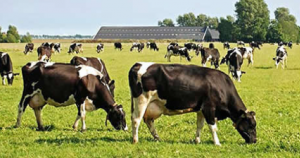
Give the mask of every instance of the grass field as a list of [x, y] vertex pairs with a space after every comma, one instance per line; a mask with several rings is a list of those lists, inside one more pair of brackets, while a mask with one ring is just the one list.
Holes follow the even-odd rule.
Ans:
[[[129, 52], [130, 44], [126, 44], [123, 52], [115, 51], [112, 44], [106, 44], [104, 53], [97, 54], [95, 48], [97, 44], [83, 44], [84, 53], [79, 56], [94, 57], [99, 57], [104, 60], [111, 78], [116, 80], [115, 100], [125, 107], [127, 123], [129, 127], [128, 132], [114, 130], [111, 125], [105, 126], [106, 113], [101, 109], [86, 115], [87, 132], [83, 133], [71, 130], [77, 114], [77, 109], [75, 105], [63, 108], [56, 108], [52, 106], [46, 106], [43, 110], [43, 118], [44, 124], [47, 128], [47, 132], [39, 132], [35, 130], [37, 126], [33, 111], [30, 107], [24, 112], [22, 126], [17, 129], [12, 128], [16, 122], [17, 108], [23, 90], [22, 76], [16, 76], [13, 86], [0, 86], [0, 157], [300, 157], [300, 63], [300, 46], [296, 46], [292, 49], [288, 49], [288, 69], [275, 69], [273, 58], [275, 54], [276, 46], [265, 44], [261, 50], [255, 50], [254, 67], [247, 67], [245, 63], [241, 69], [247, 72], [242, 78], [242, 83], [235, 82], [238, 91], [247, 108], [256, 112], [257, 124], [257, 133], [258, 143], [251, 145], [245, 144], [243, 139], [234, 128], [230, 119], [218, 122], [218, 134], [222, 147], [213, 146], [212, 137], [207, 125], [204, 127], [201, 137], [202, 142], [197, 145], [193, 143], [196, 130], [196, 114], [194, 113], [171, 117], [163, 116], [156, 121], [156, 128], [161, 139], [161, 142], [155, 142], [145, 124], [141, 124], [139, 132], [139, 144], [131, 145], [130, 95], [128, 80], [128, 71], [135, 62], [142, 61], [149, 61], [161, 63], [167, 63], [165, 57], [167, 44], [159, 43], [160, 51], [154, 52], [146, 49], [141, 53]], [[35, 61], [37, 57], [36, 48], [33, 53], [26, 56], [23, 54], [24, 44], [0, 44], [0, 51], [8, 52], [12, 59], [15, 72], [21, 72], [21, 67], [30, 61]], [[51, 59], [55, 62], [69, 62], [72, 56], [67, 54], [69, 43], [62, 43], [63, 50], [61, 54], [54, 55]], [[193, 58], [191, 63], [183, 59], [181, 64], [193, 64], [200, 65], [201, 58], [195, 56], [192, 51]], [[226, 52], [222, 47], [222, 43], [215, 43], [222, 55]], [[172, 63], [180, 63], [179, 57], [172, 57]], [[226, 65], [221, 65], [221, 71], [227, 72]], [[35, 43], [36, 47], [41, 43]]]

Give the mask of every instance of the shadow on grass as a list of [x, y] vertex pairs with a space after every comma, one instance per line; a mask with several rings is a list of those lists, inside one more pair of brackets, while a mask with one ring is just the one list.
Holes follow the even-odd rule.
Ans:
[[259, 66], [257, 67], [253, 67], [256, 69], [260, 69], [264, 70], [269, 69], [273, 69], [275, 67], [265, 66]]
[[300, 70], [300, 68], [286, 68], [286, 70]]

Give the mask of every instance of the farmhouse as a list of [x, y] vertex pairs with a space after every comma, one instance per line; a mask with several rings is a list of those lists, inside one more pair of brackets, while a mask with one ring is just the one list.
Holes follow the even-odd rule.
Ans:
[[218, 41], [220, 33], [216, 30], [215, 29], [211, 29], [208, 27], [170, 27], [150, 26], [102, 26], [94, 37], [95, 40], [100, 39], [189, 39], [199, 41]]

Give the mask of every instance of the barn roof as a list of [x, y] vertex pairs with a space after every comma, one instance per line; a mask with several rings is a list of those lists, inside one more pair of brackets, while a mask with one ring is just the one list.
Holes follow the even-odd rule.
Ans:
[[[206, 33], [206, 27], [169, 27], [149, 26], [102, 26], [94, 37], [94, 39], [188, 39], [203, 40]], [[214, 32], [219, 32], [215, 30]], [[211, 30], [213, 29], [208, 29]]]

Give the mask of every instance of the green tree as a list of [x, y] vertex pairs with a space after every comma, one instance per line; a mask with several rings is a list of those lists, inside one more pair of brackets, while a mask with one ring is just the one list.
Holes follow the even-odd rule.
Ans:
[[12, 43], [18, 43], [20, 41], [20, 37], [18, 33], [17, 28], [15, 26], [9, 25], [9, 27], [7, 33], [7, 42]]
[[204, 27], [208, 26], [207, 21], [208, 17], [204, 14], [199, 14], [197, 17], [196, 22], [196, 26], [199, 26]]
[[176, 23], [180, 26], [196, 26], [196, 18], [194, 14], [190, 12], [191, 13], [184, 14], [183, 16], [179, 15], [176, 21], [178, 22]]
[[282, 40], [282, 29], [279, 24], [278, 21], [275, 20], [271, 20], [271, 23], [270, 23], [266, 37], [266, 40], [271, 43], [273, 43], [278, 42]]
[[170, 27], [174, 27], [175, 25], [172, 19], [169, 19], [167, 18], [162, 21], [159, 21], [158, 24], [158, 26], [162, 26], [162, 27], [166, 26]]
[[32, 37], [31, 36], [27, 31], [27, 34], [23, 36], [22, 35], [21, 42], [22, 43], [27, 43], [32, 42]]
[[14, 35], [10, 33], [8, 34], [7, 35], [7, 43], [18, 43], [18, 41]]
[[228, 16], [225, 18], [221, 17], [220, 20], [220, 22], [217, 28], [217, 29], [220, 33], [220, 40], [224, 42], [227, 41], [232, 42], [237, 41], [239, 34], [240, 31], [236, 26], [234, 17], [230, 16]]
[[2, 27], [0, 25], [0, 43], [4, 42], [3, 41], [2, 32]]
[[208, 26], [213, 29], [219, 28], [218, 27], [219, 23], [219, 19], [216, 17], [212, 17], [214, 18], [209, 17], [208, 20]]
[[235, 11], [237, 14], [237, 26], [241, 31], [242, 32], [241, 37], [245, 42], [249, 42], [254, 40], [257, 41], [264, 41], [266, 38], [266, 36], [270, 20], [268, 7], [264, 0], [241, 0], [235, 4], [236, 9]]

